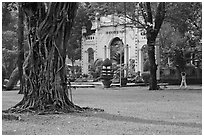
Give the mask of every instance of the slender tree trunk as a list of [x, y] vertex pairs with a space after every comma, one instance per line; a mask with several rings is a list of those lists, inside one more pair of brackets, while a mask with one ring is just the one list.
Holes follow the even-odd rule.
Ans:
[[165, 15], [165, 3], [162, 3], [162, 2], [158, 4], [154, 21], [154, 24], [153, 21], [153, 17], [151, 7], [151, 3], [147, 1], [146, 6], [147, 15], [143, 14], [144, 18], [145, 18], [147, 34], [146, 33], [147, 39], [148, 50], [148, 54], [150, 65], [150, 77], [149, 90], [157, 90], [160, 88], [157, 85], [157, 80], [156, 75], [157, 67], [155, 57], [155, 42], [160, 29], [164, 19]]
[[[152, 90], [156, 90], [158, 89], [157, 82], [156, 73], [157, 69], [157, 65], [155, 59], [155, 39], [149, 38], [147, 40], [148, 50], [148, 54], [150, 66], [150, 78], [149, 89]], [[152, 35], [151, 33], [150, 35]]]
[[19, 76], [20, 82], [20, 89], [19, 94], [23, 94], [23, 70], [24, 54], [24, 25], [23, 21], [24, 19], [24, 15], [22, 7], [22, 2], [19, 2], [18, 5], [19, 10], [18, 19], [18, 53], [19, 51], [18, 56], [18, 61], [17, 59], [18, 65]]

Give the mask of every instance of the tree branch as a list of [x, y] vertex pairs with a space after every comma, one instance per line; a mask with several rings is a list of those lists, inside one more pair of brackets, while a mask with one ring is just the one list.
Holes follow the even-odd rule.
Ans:
[[146, 2], [146, 6], [147, 10], [146, 8], [147, 12], [147, 22], [150, 22], [148, 23], [153, 24], [153, 20], [152, 17], [153, 19], [152, 14], [150, 2]]
[[144, 11], [144, 8], [142, 3], [139, 3], [139, 5], [141, 9], [142, 15], [144, 19], [145, 23], [145, 27], [143, 28], [146, 28], [147, 22], [147, 16]]
[[155, 19], [155, 24], [154, 31], [155, 29], [155, 34], [158, 34], [159, 30], [160, 29], [162, 24], [165, 17], [165, 3], [164, 2], [160, 2], [157, 8]]
[[132, 18], [127, 15], [126, 17], [129, 19], [132, 19], [130, 20], [134, 21], [139, 24], [144, 28], [145, 28], [145, 24], [141, 23], [139, 20], [139, 18], [135, 19]]

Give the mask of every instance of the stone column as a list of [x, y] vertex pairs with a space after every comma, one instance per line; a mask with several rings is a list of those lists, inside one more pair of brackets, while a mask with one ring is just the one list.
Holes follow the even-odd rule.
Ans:
[[128, 43], [125, 48], [126, 48], [126, 67], [127, 65], [126, 73], [126, 77], [128, 77], [129, 65], [129, 48]]
[[88, 74], [88, 51], [86, 51], [88, 50], [84, 51], [84, 57], [83, 64], [83, 68], [84, 74]]
[[160, 80], [160, 47], [161, 46], [157, 45], [155, 47], [155, 51], [156, 55], [155, 53], [156, 59], [157, 69], [157, 73], [156, 71], [157, 75], [157, 80]]
[[138, 44], [139, 46], [138, 34], [139, 30], [137, 29], [136, 28], [135, 39], [135, 72], [139, 71], [138, 70]]
[[167, 63], [170, 68], [171, 63], [170, 58], [168, 55], [167, 62]]
[[108, 46], [107, 48], [106, 46], [106, 50], [107, 52], [106, 51], [107, 54], [108, 55], [105, 57], [110, 59], [110, 46]]
[[104, 59], [108, 58], [107, 57], [107, 46], [105, 44], [104, 49]]
[[143, 50], [142, 48], [139, 50], [140, 54], [139, 53], [140, 60], [140, 64], [139, 62], [140, 65], [140, 69], [138, 70], [142, 73], [143, 72], [144, 62], [144, 57]]
[[82, 30], [82, 37], [81, 50], [81, 64], [82, 74], [84, 74], [84, 68], [85, 70], [84, 65], [85, 61], [84, 63], [85, 59], [84, 47], [85, 43], [85, 37], [83, 36], [83, 32], [86, 30]]
[[144, 60], [142, 48], [140, 50], [139, 48], [139, 53], [138, 57], [139, 55], [138, 59], [139, 57], [138, 62], [138, 67], [139, 65], [138, 70], [138, 71], [143, 72], [143, 66]]

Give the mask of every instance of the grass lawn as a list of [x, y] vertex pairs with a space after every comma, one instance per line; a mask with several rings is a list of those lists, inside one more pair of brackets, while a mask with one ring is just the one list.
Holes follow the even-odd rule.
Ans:
[[[21, 120], [12, 120], [2, 119], [2, 134], [15, 134], [24, 135], [28, 134], [35, 135], [64, 135], [68, 134], [77, 135], [120, 135], [144, 135], [156, 135], [154, 134], [171, 135], [179, 134], [186, 135], [202, 135], [202, 90], [194, 88], [190, 89], [180, 89], [169, 86], [166, 90], [150, 91], [145, 87], [125, 87], [121, 88], [117, 87], [109, 89], [97, 88], [84, 88], [73, 90], [73, 99], [74, 103], [80, 106], [87, 107], [85, 106], [104, 109], [104, 112], [94, 112], [78, 113], [47, 115], [20, 114], [22, 118]], [[18, 91], [2, 91], [2, 110], [6, 109], [14, 105], [22, 99], [22, 95], [17, 95]]]

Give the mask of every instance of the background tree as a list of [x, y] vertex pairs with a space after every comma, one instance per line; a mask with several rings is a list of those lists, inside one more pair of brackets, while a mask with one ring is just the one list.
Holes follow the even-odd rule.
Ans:
[[91, 29], [92, 25], [91, 21], [89, 17], [87, 7], [89, 6], [85, 3], [83, 2], [81, 3], [77, 3], [79, 4], [78, 8], [74, 22], [70, 36], [69, 43], [69, 50], [67, 52], [68, 58], [72, 61], [72, 65], [74, 65], [75, 60], [81, 59], [81, 41], [82, 35], [81, 30], [83, 26], [86, 26], [86, 28], [89, 35], [91, 33]]
[[[160, 56], [161, 60], [160, 64], [162, 67], [166, 67], [168, 62], [169, 63], [171, 63], [167, 61], [169, 61], [173, 62], [173, 58], [172, 58], [174, 54], [174, 51], [176, 48], [183, 48], [181, 47], [180, 46], [183, 46], [180, 44], [181, 45], [178, 44], [184, 42], [183, 41], [183, 38], [178, 30], [173, 27], [172, 26], [169, 22], [164, 22], [161, 28], [161, 30], [158, 35], [158, 40], [160, 44], [159, 47], [160, 45]], [[179, 47], [178, 47], [178, 45], [179, 45]]]
[[195, 56], [191, 59], [192, 61], [196, 60], [200, 62], [201, 62], [202, 56], [201, 58], [202, 52], [201, 48], [202, 46], [201, 42], [202, 32], [202, 23], [201, 19], [202, 11], [202, 4], [199, 2], [179, 2], [177, 3], [167, 3], [167, 8], [166, 17], [165, 19], [159, 35], [159, 39], [161, 44], [161, 54], [163, 59], [166, 60], [165, 57], [170, 56], [171, 60], [173, 64], [177, 64], [174, 57], [176, 53], [183, 52], [184, 58], [186, 53], [190, 53], [192, 57], [193, 55]]
[[158, 88], [157, 84], [157, 80], [156, 75], [157, 65], [155, 61], [155, 45], [156, 39], [162, 24], [165, 17], [165, 3], [158, 3], [156, 6], [156, 8], [154, 16], [153, 15], [152, 4], [148, 2], [144, 4], [141, 3], [140, 6], [142, 13], [141, 13], [144, 19], [146, 32], [147, 42], [148, 50], [148, 54], [150, 66], [150, 85], [149, 89], [152, 90], [157, 90]]
[[8, 31], [6, 30], [15, 31], [17, 30], [17, 5], [15, 2], [3, 2], [2, 5], [2, 31]]
[[28, 28], [29, 53], [24, 63], [24, 67], [23, 71], [25, 84], [23, 86], [24, 97], [20, 102], [10, 109], [10, 111], [16, 111], [20, 112], [25, 111], [44, 112], [49, 111], [59, 111], [68, 112], [77, 110], [81, 110], [81, 108], [75, 105], [69, 100], [67, 82], [65, 65], [66, 51], [70, 34], [77, 8], [77, 3], [42, 3], [31, 2], [27, 3], [23, 3], [23, 8], [25, 12]]
[[167, 3], [167, 8], [168, 10], [166, 16], [168, 17], [164, 19], [166, 20], [164, 21], [170, 22], [174, 28], [178, 29], [180, 33], [184, 36], [186, 32], [187, 32], [190, 30], [194, 30], [195, 35], [199, 36], [201, 39], [202, 31], [202, 3], [200, 2], [178, 2], [174, 3]]
[[17, 41], [17, 37], [15, 32], [11, 31], [4, 31], [6, 32], [2, 32], [2, 62], [5, 67], [6, 71], [7, 69], [7, 74], [6, 78], [9, 78], [10, 75], [15, 68], [16, 67], [17, 55], [18, 55], [17, 48], [17, 44], [16, 46]]
[[2, 5], [2, 62], [4, 65], [7, 72], [7, 74], [6, 78], [9, 78], [10, 75], [15, 68], [16, 67], [17, 55], [17, 48], [18, 50], [17, 41], [17, 14], [17, 7], [16, 3], [7, 2], [3, 2]]
[[[27, 33], [26, 30], [23, 25], [24, 25], [23, 18], [20, 22], [19, 17], [19, 10], [18, 3], [14, 2], [5, 2], [3, 3], [2, 4], [2, 15], [3, 19], [2, 28], [3, 32], [2, 33], [2, 49], [3, 57], [2, 61], [7, 71], [7, 77], [6, 75], [7, 80], [9, 77], [9, 81], [6, 83], [7, 82], [3, 83], [6, 84], [5, 89], [8, 90], [9, 90], [13, 89], [22, 75], [23, 74], [19, 75], [18, 69], [18, 65], [19, 61], [22, 65], [23, 64], [24, 56], [24, 49], [26, 53], [25, 56], [27, 55], [28, 47], [26, 34], [25, 36], [21, 35], [18, 35], [20, 31], [22, 33], [20, 34]], [[23, 43], [24, 46], [19, 48], [19, 44], [17, 43]], [[21, 57], [20, 58], [20, 59], [17, 58]], [[21, 42], [18, 41], [20, 40]]]
[[24, 85], [23, 78], [23, 70], [24, 54], [24, 15], [22, 5], [22, 3], [18, 3], [18, 12], [19, 10], [18, 19], [18, 61], [17, 59], [18, 66], [18, 71], [20, 72], [18, 72], [20, 83], [20, 89], [19, 93], [22, 94], [23, 94], [23, 83]]

